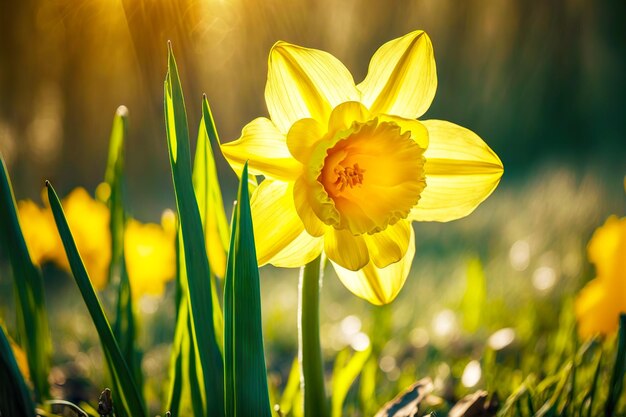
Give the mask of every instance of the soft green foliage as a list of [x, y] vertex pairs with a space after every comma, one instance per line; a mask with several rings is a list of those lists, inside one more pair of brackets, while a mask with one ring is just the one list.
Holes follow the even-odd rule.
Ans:
[[486, 281], [483, 269], [480, 261], [477, 257], [469, 261], [467, 265], [466, 278], [466, 288], [462, 303], [463, 322], [465, 330], [469, 332], [473, 332], [477, 331], [480, 325], [483, 312], [485, 308], [486, 290]]
[[[564, 357], [554, 374], [545, 374], [540, 380], [537, 373], [531, 373], [510, 395], [498, 413], [499, 416], [562, 416], [571, 415], [588, 417], [603, 415], [607, 416], [620, 415], [624, 410], [623, 398], [624, 394], [621, 384], [624, 377], [623, 368], [624, 350], [617, 349], [615, 363], [607, 363], [602, 358], [612, 356], [615, 351], [613, 340], [607, 340], [604, 344], [592, 339], [579, 348], [578, 351]], [[622, 325], [617, 339], [624, 339], [626, 335], [626, 326]], [[509, 376], [502, 380], [513, 382], [513, 378]], [[622, 315], [622, 323], [626, 325], [626, 316]], [[496, 369], [488, 368], [484, 372], [494, 372]], [[541, 372], [540, 367], [535, 372]], [[576, 339], [569, 339], [571, 343]], [[611, 386], [615, 382], [618, 386]]]
[[333, 374], [331, 408], [331, 417], [341, 417], [343, 404], [350, 388], [363, 369], [371, 354], [371, 347], [367, 349], [355, 353], [349, 358], [349, 352], [346, 348], [338, 354], [335, 363]]
[[248, 167], [245, 163], [242, 173], [237, 202], [233, 215], [229, 254], [225, 279], [224, 299], [225, 339], [224, 347], [225, 373], [226, 417], [260, 416], [269, 417], [271, 413], [268, 391], [262, 331], [259, 275], [254, 240], [248, 188]]
[[165, 101], [166, 127], [171, 167], [183, 245], [183, 252], [188, 286], [186, 293], [189, 305], [194, 348], [198, 355], [200, 372], [203, 376], [204, 396], [206, 407], [205, 414], [211, 416], [224, 416], [223, 363], [213, 326], [213, 300], [209, 267], [201, 219], [193, 187], [189, 146], [189, 135], [183, 95], [175, 60], [170, 46], [168, 53], [168, 71], [165, 82]]
[[299, 417], [301, 416], [303, 411], [299, 400], [301, 399], [299, 388], [300, 388], [300, 366], [296, 357], [292, 363], [288, 378], [279, 403], [279, 408], [283, 415], [293, 415]]
[[24, 380], [20, 372], [9, 341], [6, 334], [3, 326], [0, 326], [0, 381], [3, 381], [0, 385], [0, 415], [19, 417], [35, 417], [35, 408]]
[[611, 377], [608, 396], [605, 407], [605, 416], [614, 416], [618, 403], [623, 396], [624, 380], [626, 376], [626, 314], [622, 314], [620, 317], [620, 330], [618, 338], [618, 345], [615, 363]]
[[116, 411], [120, 416], [135, 417], [141, 417], [146, 415], [142, 399], [137, 386], [134, 381], [132, 374], [124, 358], [106, 317], [101, 304], [91, 282], [74, 241], [57, 194], [50, 183], [46, 182], [50, 204], [58, 230], [66, 252], [73, 275], [90, 314], [91, 318], [100, 338], [111, 376], [117, 389], [113, 395], [114, 401], [117, 405]]
[[50, 350], [50, 337], [43, 290], [43, 282], [40, 270], [32, 262], [21, 229], [10, 179], [3, 159], [0, 154], [0, 237], [1, 245], [7, 250], [12, 266], [15, 292], [19, 341], [26, 351], [36, 399], [40, 401], [47, 398], [49, 389], [48, 378]]

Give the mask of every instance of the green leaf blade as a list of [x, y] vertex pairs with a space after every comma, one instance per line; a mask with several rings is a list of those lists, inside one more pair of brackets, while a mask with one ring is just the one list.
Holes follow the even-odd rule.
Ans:
[[187, 293], [187, 281], [185, 257], [180, 255], [184, 252], [182, 234], [179, 227], [177, 235], [177, 243], [176, 247], [177, 257], [177, 279], [179, 296], [177, 298], [177, 319], [174, 338], [170, 360], [170, 389], [168, 397], [167, 408], [174, 416], [180, 415], [201, 416], [205, 414], [205, 406], [206, 400], [204, 396], [202, 374], [196, 366], [198, 353], [194, 350], [193, 332]]
[[117, 391], [112, 394], [117, 397], [117, 405], [121, 404], [124, 415], [135, 417], [145, 417], [146, 414], [141, 396], [132, 376], [131, 372], [123, 356], [86, 270], [75, 243], [58, 197], [50, 182], [46, 182], [50, 205], [72, 272], [99, 336], [111, 374], [117, 387]]
[[23, 417], [35, 417], [35, 406], [31, 399], [26, 384], [20, 371], [4, 328], [0, 325], [0, 380], [3, 384], [0, 384], [0, 415]]
[[238, 195], [238, 200], [234, 213], [230, 247], [225, 280], [225, 374], [227, 416], [271, 416], [263, 342], [262, 327], [259, 273], [257, 264], [247, 179], [248, 171], [246, 162], [243, 169]]
[[[341, 417], [343, 405], [350, 388], [360, 373], [370, 357], [371, 353], [371, 345], [368, 349], [354, 353], [344, 366], [337, 366], [333, 373], [333, 380], [331, 404], [331, 417]], [[339, 354], [341, 355], [347, 351], [343, 351]], [[340, 361], [338, 357], [336, 366]]]
[[607, 400], [605, 404], [605, 415], [608, 417], [615, 415], [619, 401], [624, 399], [624, 379], [626, 375], [626, 314], [621, 314], [619, 320], [619, 330], [617, 344], [617, 352], [616, 359], [609, 386], [609, 391]]
[[18, 328], [22, 344], [27, 354], [30, 372], [35, 391], [35, 399], [40, 402], [49, 397], [49, 390], [48, 375], [50, 367], [49, 361], [51, 352], [50, 335], [47, 315], [45, 305], [43, 280], [40, 270], [33, 264], [25, 242], [17, 212], [15, 200], [7, 168], [0, 154], [0, 218], [1, 244], [7, 249], [11, 263], [16, 291], [16, 304]]
[[195, 194], [193, 189], [186, 110], [176, 63], [170, 45], [168, 51], [168, 70], [165, 82], [164, 102], [166, 118], [166, 127], [172, 175], [173, 179], [180, 225], [183, 238], [184, 254], [188, 284], [187, 293], [190, 310], [194, 348], [198, 355], [205, 393], [207, 415], [223, 417], [224, 413], [224, 384], [223, 361], [214, 331], [213, 318], [213, 298], [210, 278], [210, 272], [200, 214]]
[[107, 165], [105, 173], [105, 182], [109, 188], [109, 197], [106, 202], [110, 211], [111, 252], [112, 256], [109, 268], [109, 284], [117, 283], [117, 300], [115, 321], [113, 325], [113, 331], [126, 361], [132, 371], [135, 381], [139, 387], [139, 391], [142, 392], [143, 378], [141, 370], [141, 352], [136, 345], [136, 321], [131, 291], [131, 286], [125, 265], [124, 240], [126, 221], [125, 186], [124, 162], [125, 158], [125, 146], [128, 128], [128, 109], [124, 106], [120, 106], [116, 111], [113, 121], [109, 143], [109, 151]]

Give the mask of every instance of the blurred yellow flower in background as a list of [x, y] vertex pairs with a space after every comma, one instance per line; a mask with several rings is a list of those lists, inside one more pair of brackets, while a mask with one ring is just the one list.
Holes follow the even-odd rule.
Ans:
[[575, 311], [578, 322], [578, 330], [581, 337], [587, 338], [599, 333], [605, 335], [615, 332], [618, 327], [620, 313], [626, 313], [626, 217], [619, 219], [615, 216], [611, 216], [606, 220], [605, 224], [597, 229], [590, 240], [588, 247], [588, 258], [596, 267], [596, 277], [588, 283], [580, 292], [575, 303]]
[[[28, 383], [31, 383], [30, 378], [31, 378], [30, 371], [28, 363], [28, 359], [25, 351], [9, 336], [8, 337], [9, 341], [15, 360], [22, 375]], [[6, 335], [6, 330], [2, 329], [5, 333]]]
[[163, 226], [152, 223], [143, 224], [132, 219], [127, 222], [124, 237], [124, 246], [126, 266], [131, 286], [131, 291], [134, 298], [144, 295], [163, 295], [166, 283], [174, 278], [176, 273], [176, 264], [175, 241], [176, 233], [175, 228], [169, 227], [169, 219], [164, 219]]
[[449, 122], [437, 120], [417, 121], [428, 109], [434, 97], [437, 84], [436, 68], [431, 41], [423, 31], [416, 31], [384, 44], [372, 57], [366, 79], [357, 85], [344, 65], [329, 53], [281, 42], [275, 44], [270, 53], [265, 98], [271, 119], [260, 117], [245, 126], [239, 139], [222, 145], [223, 153], [238, 174], [248, 159], [250, 172], [266, 178], [252, 194], [251, 204], [259, 264], [294, 267], [308, 263], [324, 251], [344, 284], [353, 293], [375, 304], [386, 304], [394, 299], [406, 281], [415, 252], [414, 235], [410, 221], [449, 221], [468, 215], [495, 189], [503, 172], [502, 163], [494, 152], [472, 131]]
[[[103, 289], [107, 284], [111, 254], [110, 213], [108, 207], [103, 203], [92, 198], [84, 188], [78, 187], [73, 190], [62, 201], [64, 212], [77, 247], [93, 284], [96, 289]], [[56, 246], [52, 258], [55, 263], [67, 271], [71, 271], [65, 251], [59, 237], [59, 242]]]
[[[176, 215], [170, 210], [165, 210], [162, 219], [162, 225], [154, 224], [143, 224], [136, 220], [128, 220], [125, 230], [124, 238], [125, 260], [134, 298], [145, 294], [159, 295], [163, 293], [166, 282], [175, 277], [176, 269], [175, 239], [176, 235]], [[84, 188], [75, 188], [62, 202], [66, 217], [79, 252], [95, 288], [101, 290], [107, 285], [111, 256], [110, 211], [105, 204], [92, 198]], [[49, 206], [42, 208], [30, 200], [18, 202], [21, 227], [33, 262], [39, 265], [49, 260], [70, 273], [71, 270]]]
[[51, 211], [40, 207], [31, 200], [23, 200], [18, 202], [18, 211], [20, 218], [20, 224], [31, 259], [34, 264], [39, 265], [52, 259], [52, 255], [55, 251], [57, 246], [61, 243], [54, 222]]
[[[101, 290], [106, 285], [111, 257], [111, 240], [109, 227], [110, 215], [109, 210], [105, 204], [93, 199], [85, 189], [80, 187], [73, 190], [62, 202], [66, 217], [82, 259], [93, 283], [94, 287]], [[49, 260], [70, 273], [71, 270], [49, 206], [41, 208], [30, 200], [18, 202], [18, 207], [22, 231], [33, 262], [38, 265]]]

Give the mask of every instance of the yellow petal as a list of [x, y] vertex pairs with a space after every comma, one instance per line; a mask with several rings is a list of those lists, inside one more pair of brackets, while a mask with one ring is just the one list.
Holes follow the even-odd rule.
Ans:
[[331, 227], [324, 236], [324, 250], [329, 259], [347, 269], [352, 271], [356, 271], [368, 264], [369, 258], [368, 249], [364, 239], [361, 235], [354, 236], [347, 230], [338, 230]]
[[287, 133], [293, 123], [302, 118], [313, 118], [319, 121], [326, 122], [332, 109], [339, 104], [346, 101], [359, 101], [359, 94], [351, 74], [341, 62], [327, 52], [297, 46], [282, 41], [275, 44], [270, 52], [268, 68], [268, 78], [265, 91], [265, 97], [269, 113], [272, 119], [281, 132]]
[[294, 158], [304, 164], [308, 162], [315, 145], [325, 134], [325, 125], [311, 118], [306, 118], [299, 120], [293, 124], [287, 135], [287, 139], [286, 140], [288, 148]]
[[49, 209], [40, 208], [37, 204], [30, 200], [22, 200], [17, 203], [21, 229], [32, 261], [36, 265], [40, 265], [53, 257], [57, 247], [62, 245], [58, 233], [54, 224], [54, 220]]
[[411, 139], [418, 143], [419, 147], [426, 149], [428, 146], [429, 141], [427, 128], [419, 121], [414, 119], [407, 119], [395, 116], [382, 114], [378, 116], [380, 121], [392, 122], [400, 126], [402, 133], [410, 132]]
[[[23, 377], [29, 382], [31, 377], [28, 362], [28, 358], [25, 351], [9, 336], [7, 336], [9, 341], [10, 346], [13, 352], [13, 355], [18, 366], [18, 368]], [[3, 330], [6, 335], [6, 331], [4, 328]]]
[[409, 221], [401, 220], [395, 224], [389, 226], [382, 231], [377, 233], [363, 235], [366, 242], [371, 260], [377, 268], [383, 268], [402, 259], [406, 253], [411, 237], [411, 226]]
[[491, 194], [498, 184], [503, 171], [502, 163], [498, 157], [474, 132], [449, 122], [436, 120], [422, 121], [429, 131], [429, 146], [424, 154], [425, 159], [426, 186], [421, 195], [419, 202], [411, 211], [408, 219], [420, 221], [449, 221], [466, 216]]
[[372, 58], [366, 78], [357, 87], [362, 93], [362, 102], [369, 108], [372, 113], [383, 113], [396, 115], [411, 119], [417, 118], [424, 114], [429, 107], [435, 95], [437, 83], [436, 67], [432, 45], [428, 36], [422, 31], [415, 31], [404, 36], [388, 42], [379, 48]]
[[371, 119], [371, 114], [365, 106], [359, 102], [350, 101], [341, 104], [334, 109], [333, 110], [330, 116], [328, 124], [328, 131], [332, 134], [352, 128], [354, 123], [364, 123]]
[[578, 329], [579, 333], [582, 338], [587, 338], [597, 334], [611, 334], [617, 330], [620, 313], [626, 313], [626, 296], [610, 286], [600, 279], [598, 278], [592, 280], [582, 289], [577, 297], [575, 304], [575, 311], [578, 323]]
[[[99, 290], [107, 285], [111, 255], [110, 212], [106, 205], [93, 199], [85, 189], [78, 187], [62, 200], [65, 215], [79, 252], [95, 288]], [[60, 267], [70, 272], [70, 266], [63, 245], [58, 245], [51, 259]]]
[[251, 200], [251, 208], [257, 255], [259, 266], [270, 263], [272, 259], [294, 241], [304, 231], [304, 227], [295, 209], [293, 198], [293, 184], [280, 181], [264, 180], [253, 193]]
[[410, 227], [410, 234], [409, 245], [405, 255], [400, 261], [389, 265], [384, 268], [378, 268], [371, 262], [367, 264], [364, 268], [358, 271], [351, 271], [331, 261], [338, 276], [342, 282], [351, 292], [375, 305], [381, 305], [389, 303], [394, 300], [403, 286], [409, 273], [415, 252], [415, 241], [413, 229]]
[[619, 291], [618, 286], [622, 287], [622, 291], [626, 294], [626, 257], [626, 224], [626, 217], [620, 219], [615, 216], [610, 216], [602, 226], [595, 231], [588, 245], [588, 259], [595, 265], [598, 277], [611, 283], [615, 290]]
[[[316, 193], [310, 189], [313, 187], [308, 185], [305, 179], [301, 177], [294, 183], [294, 201], [296, 210], [305, 227], [306, 231], [311, 235], [317, 237], [322, 236], [325, 232], [327, 227], [316, 214], [313, 207], [315, 207], [320, 210], [329, 212], [328, 216], [336, 216], [336, 210], [328, 197], [325, 198], [324, 202], [315, 197]], [[313, 186], [320, 193], [324, 193], [321, 185]]]
[[238, 174], [242, 171], [245, 162], [249, 160], [249, 172], [255, 175], [263, 175], [269, 178], [284, 180], [295, 179], [301, 169], [301, 165], [291, 155], [287, 147], [285, 137], [268, 118], [257, 118], [244, 127], [240, 138], [229, 143], [221, 144], [221, 150], [231, 166]]
[[137, 298], [145, 294], [162, 295], [165, 289], [165, 284], [176, 276], [176, 262], [175, 235], [165, 230], [161, 225], [151, 223], [143, 224], [131, 218], [126, 225], [124, 236], [124, 246], [125, 260], [133, 297]]
[[324, 246], [324, 240], [320, 237], [313, 237], [306, 232], [308, 231], [302, 231], [299, 236], [283, 249], [270, 259], [269, 263], [277, 267], [290, 268], [299, 267], [307, 264], [319, 256]]

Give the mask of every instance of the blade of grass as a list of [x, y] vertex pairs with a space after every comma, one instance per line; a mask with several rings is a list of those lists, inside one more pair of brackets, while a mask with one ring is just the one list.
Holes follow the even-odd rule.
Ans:
[[131, 372], [123, 356], [88, 275], [77, 248], [58, 197], [52, 185], [47, 180], [48, 197], [52, 211], [72, 272], [99, 336], [111, 374], [118, 388], [114, 395], [114, 403], [121, 407], [118, 412], [122, 411], [126, 416], [139, 417], [145, 417], [146, 415], [142, 399]]
[[199, 129], [193, 168], [193, 183], [203, 225], [211, 271], [220, 278], [224, 277], [226, 265], [226, 254], [229, 238], [229, 227], [224, 208], [212, 146], [213, 143], [220, 143], [213, 118], [206, 96], [204, 96], [202, 102], [202, 117]]
[[500, 411], [499, 415], [507, 415], [516, 404], [520, 402], [521, 398], [528, 393], [530, 387], [534, 382], [534, 377], [531, 375], [524, 380], [506, 400], [504, 405]]
[[217, 278], [223, 278], [225, 273], [229, 228], [224, 209], [212, 147], [212, 143], [219, 143], [214, 121], [205, 95], [202, 102], [202, 116], [198, 134], [192, 177], [194, 189], [198, 203], [204, 233], [211, 276], [213, 300], [213, 314], [215, 333], [221, 353], [223, 353], [223, 315], [220, 305], [217, 288], [219, 284]]
[[554, 391], [548, 401], [545, 402], [535, 415], [535, 417], [548, 417], [556, 414], [558, 402], [559, 402], [563, 393], [568, 380], [569, 380], [574, 364], [570, 360], [556, 376], [558, 377], [558, 382]]
[[185, 415], [203, 416], [205, 407], [204, 391], [202, 388], [202, 378], [196, 366], [197, 355], [192, 340], [192, 326], [189, 314], [189, 306], [187, 298], [187, 284], [185, 260], [182, 247], [182, 234], [179, 227], [176, 249], [177, 255], [177, 279], [179, 296], [177, 297], [178, 305], [175, 334], [170, 361], [170, 389], [167, 408], [174, 416]]
[[8, 172], [2, 156], [0, 154], [0, 237], [1, 244], [6, 248], [11, 262], [14, 280], [19, 341], [20, 345], [25, 349], [34, 389], [36, 402], [40, 402], [49, 396], [48, 372], [51, 348], [48, 321], [45, 305], [43, 281], [40, 270], [33, 264], [24, 239], [17, 212], [15, 200]]
[[109, 193], [108, 204], [111, 214], [110, 227], [112, 240], [112, 257], [109, 275], [109, 282], [119, 277], [124, 247], [125, 208], [124, 203], [124, 151], [128, 125], [128, 111], [126, 107], [120, 106], [116, 111], [113, 122], [109, 143], [109, 151], [107, 165], [105, 173], [105, 181], [109, 188]]
[[131, 292], [130, 283], [125, 265], [124, 248], [124, 234], [126, 221], [124, 164], [125, 150], [125, 145], [128, 127], [128, 109], [124, 106], [120, 106], [116, 111], [113, 122], [109, 143], [109, 151], [105, 177], [105, 181], [110, 191], [107, 203], [110, 210], [111, 252], [112, 256], [109, 271], [109, 283], [117, 283], [117, 294], [116, 317], [113, 326], [114, 335], [119, 342], [124, 357], [132, 372], [140, 392], [142, 392], [143, 378], [141, 370], [141, 353], [136, 344], [136, 320]]
[[609, 386], [608, 398], [605, 404], [605, 416], [610, 417], [614, 415], [619, 401], [623, 396], [623, 390], [624, 378], [626, 374], [626, 314], [621, 314], [619, 320], [619, 329], [617, 345], [617, 353], [614, 367]]
[[603, 354], [600, 349], [598, 356], [597, 364], [595, 368], [594, 374], [591, 386], [588, 393], [584, 398], [583, 405], [587, 400], [589, 404], [588, 408], [587, 417], [592, 417], [594, 402], [599, 379], [602, 370]]
[[248, 187], [248, 167], [246, 162], [244, 166], [238, 193], [237, 203], [234, 210], [230, 245], [225, 280], [224, 310], [225, 326], [225, 374], [226, 416], [248, 416], [271, 417], [264, 352], [262, 329], [259, 273], [257, 264]]
[[292, 364], [288, 378], [280, 400], [279, 408], [283, 415], [288, 415], [292, 409], [300, 406], [295, 400], [300, 386], [300, 372], [298, 360], [295, 358]]
[[364, 410], [364, 415], [373, 415], [376, 413], [379, 404], [376, 397], [376, 377], [378, 370], [378, 361], [375, 355], [371, 355], [367, 362], [365, 364], [362, 371], [360, 379], [359, 393], [360, 401]]
[[183, 95], [174, 55], [170, 43], [168, 49], [168, 70], [164, 86], [164, 100], [166, 128], [171, 167], [179, 219], [183, 238], [185, 263], [188, 284], [187, 293], [191, 319], [194, 349], [197, 353], [205, 390], [206, 408], [208, 415], [222, 417], [224, 413], [224, 374], [222, 358], [214, 331], [213, 318], [213, 299], [209, 268], [200, 213], [193, 187], [189, 146], [189, 135]]
[[0, 326], [0, 381], [3, 381], [0, 385], [0, 415], [23, 417], [35, 417], [35, 406], [31, 399], [30, 394], [19, 368], [9, 341], [3, 326]]
[[[336, 367], [333, 373], [331, 407], [331, 417], [342, 417], [342, 412], [343, 404], [350, 388], [360, 373], [371, 354], [371, 345], [368, 349], [354, 353], [344, 366]], [[347, 355], [349, 351], [345, 350], [338, 355], [337, 362], [340, 364], [339, 355]]]

